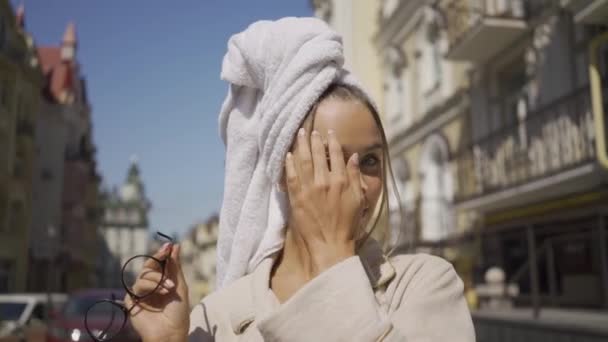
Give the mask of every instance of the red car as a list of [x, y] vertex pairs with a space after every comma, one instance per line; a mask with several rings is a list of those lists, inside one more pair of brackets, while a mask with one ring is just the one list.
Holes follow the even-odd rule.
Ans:
[[[125, 295], [125, 291], [121, 289], [89, 289], [76, 292], [71, 294], [62, 311], [55, 317], [50, 325], [47, 338], [47, 342], [69, 342], [92, 341], [87, 332], [85, 325], [85, 316], [92, 305], [99, 301], [114, 298], [122, 300]], [[108, 304], [103, 304], [90, 311], [87, 317], [88, 321], [88, 326], [96, 336], [100, 336], [104, 331], [110, 335], [112, 342], [129, 342], [142, 341], [132, 328], [127, 320], [123, 329], [119, 333], [119, 329], [124, 319], [124, 315], [121, 310]]]

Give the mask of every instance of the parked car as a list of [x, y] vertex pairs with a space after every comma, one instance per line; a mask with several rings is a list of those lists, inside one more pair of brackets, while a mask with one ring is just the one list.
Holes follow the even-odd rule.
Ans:
[[40, 293], [19, 293], [17, 294], [4, 294], [0, 295], [0, 341], [11, 341], [44, 342], [48, 328], [49, 320], [54, 311], [59, 311], [68, 298], [67, 294], [55, 293], [50, 294]]
[[[88, 289], [75, 292], [69, 296], [68, 300], [59, 314], [53, 321], [48, 331], [47, 342], [67, 342], [90, 341], [85, 325], [85, 316], [90, 307], [98, 301], [113, 298], [122, 300], [126, 292], [122, 289]], [[106, 306], [105, 310], [97, 311], [89, 316], [89, 326], [96, 335], [108, 328], [108, 322], [113, 321], [115, 325], [121, 322], [124, 316], [119, 310], [114, 310], [114, 315]], [[116, 336], [112, 338], [112, 342], [131, 342], [140, 341], [139, 337], [127, 321], [124, 329]]]

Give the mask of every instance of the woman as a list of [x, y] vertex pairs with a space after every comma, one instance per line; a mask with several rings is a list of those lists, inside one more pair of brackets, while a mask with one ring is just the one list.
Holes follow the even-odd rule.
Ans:
[[[310, 106], [284, 159], [282, 175], [278, 187], [287, 194], [289, 207], [280, 249], [265, 257], [251, 271], [207, 297], [188, 314], [189, 307], [187, 287], [179, 262], [179, 245], [165, 245], [155, 254], [159, 258], [168, 258], [168, 276], [162, 283], [162, 289], [139, 304], [126, 297], [127, 305], [139, 305], [140, 309], [132, 312], [131, 322], [144, 341], [354, 341], [475, 341], [470, 315], [463, 296], [463, 285], [451, 265], [439, 258], [423, 254], [388, 257], [370, 236], [370, 227], [376, 227], [378, 215], [387, 200], [386, 185], [390, 168], [387, 143], [378, 113], [366, 92], [336, 76]], [[152, 290], [160, 280], [161, 274], [158, 269], [144, 268], [134, 287], [134, 291], [143, 293]]]

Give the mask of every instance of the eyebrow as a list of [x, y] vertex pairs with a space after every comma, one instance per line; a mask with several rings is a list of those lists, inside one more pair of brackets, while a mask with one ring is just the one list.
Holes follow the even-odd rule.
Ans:
[[[368, 152], [373, 150], [382, 148], [383, 144], [379, 142], [378, 142], [367, 146], [362, 149], [363, 153]], [[349, 147], [345, 146], [343, 146], [343, 149], [344, 153], [351, 154], [355, 152], [350, 152], [354, 150]]]

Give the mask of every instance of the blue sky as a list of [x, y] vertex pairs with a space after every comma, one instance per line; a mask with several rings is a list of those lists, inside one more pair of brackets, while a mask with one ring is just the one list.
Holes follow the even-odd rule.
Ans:
[[177, 1], [145, 0], [98, 0], [94, 1], [72, 0], [11, 0], [14, 6], [24, 2], [26, 13], [26, 27], [39, 46], [59, 44], [68, 21], [75, 22], [79, 41], [78, 57], [88, 84], [88, 93], [93, 110], [94, 138], [98, 148], [98, 167], [106, 185], [119, 184], [125, 179], [130, 156], [136, 153], [153, 207], [151, 214], [151, 229], [182, 233], [193, 223], [219, 211], [222, 197], [224, 148], [218, 133], [218, 114], [228, 86], [218, 78], [228, 38], [256, 20], [275, 19], [285, 16], [311, 16], [310, 0], [181, 0]]

